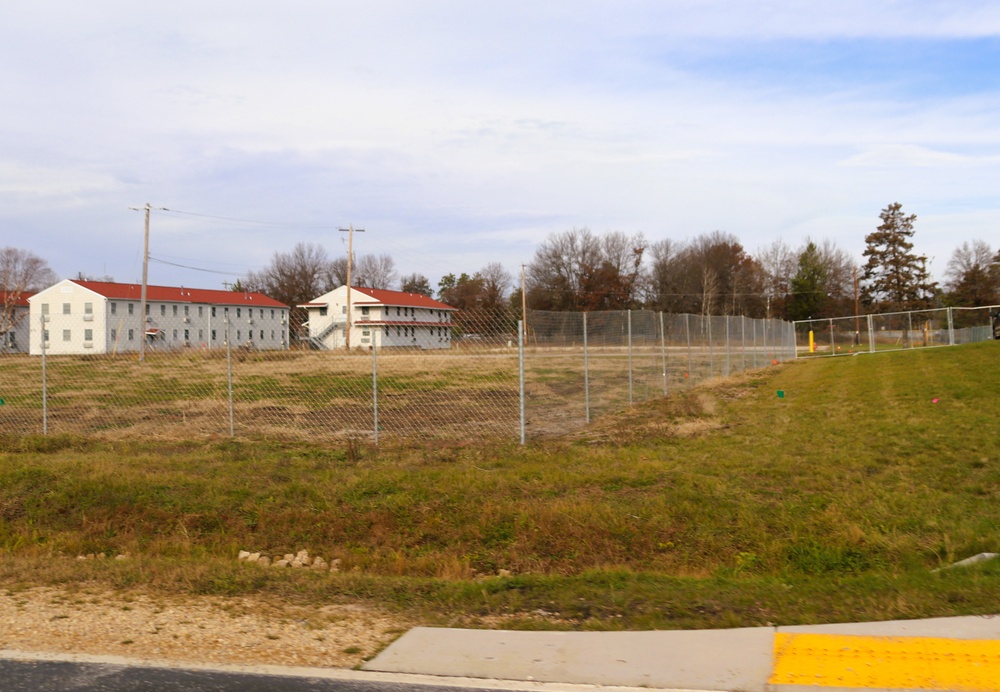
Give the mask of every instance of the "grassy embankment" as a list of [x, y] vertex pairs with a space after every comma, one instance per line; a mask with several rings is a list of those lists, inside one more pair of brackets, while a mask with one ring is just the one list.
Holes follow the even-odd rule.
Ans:
[[[362, 598], [413, 611], [429, 622], [470, 623], [500, 615], [504, 626], [594, 628], [707, 627], [916, 617], [995, 612], [1000, 601], [1000, 563], [933, 573], [934, 569], [979, 552], [1000, 549], [1000, 342], [961, 347], [796, 363], [686, 392], [606, 418], [574, 438], [492, 448], [427, 441], [379, 448], [270, 441], [142, 442], [26, 437], [0, 440], [0, 583], [9, 588], [39, 584], [81, 585], [88, 582], [156, 591], [254, 595], [303, 603]], [[240, 548], [280, 554], [304, 548], [343, 564], [339, 575], [263, 568], [235, 561]], [[74, 555], [100, 552], [130, 555], [127, 561], [75, 561]]]

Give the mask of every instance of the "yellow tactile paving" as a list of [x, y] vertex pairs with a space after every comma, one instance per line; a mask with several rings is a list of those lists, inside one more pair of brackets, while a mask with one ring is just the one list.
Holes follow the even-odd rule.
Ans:
[[776, 633], [774, 643], [774, 668], [768, 683], [806, 686], [891, 689], [946, 690], [957, 692], [1000, 692], [1000, 640], [962, 640], [945, 638], [862, 636], [804, 633]]

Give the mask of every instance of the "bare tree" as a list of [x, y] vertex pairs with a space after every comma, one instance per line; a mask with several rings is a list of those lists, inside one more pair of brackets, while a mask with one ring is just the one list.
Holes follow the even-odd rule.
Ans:
[[[54, 284], [58, 279], [45, 260], [29, 251], [11, 247], [5, 247], [0, 250], [0, 291], [3, 297], [2, 313], [0, 311], [0, 334], [5, 335], [16, 327], [24, 315], [15, 309], [30, 294]], [[7, 339], [3, 338], [3, 343], [7, 343]]]
[[649, 249], [651, 264], [646, 282], [646, 301], [649, 306], [659, 310], [677, 313], [681, 312], [679, 289], [681, 284], [679, 272], [679, 258], [684, 248], [682, 244], [666, 238], [653, 243]]
[[482, 299], [481, 304], [485, 307], [493, 309], [507, 306], [507, 300], [513, 284], [513, 277], [500, 263], [494, 262], [487, 265], [476, 274], [482, 279]]
[[798, 260], [796, 254], [783, 240], [779, 239], [764, 247], [757, 253], [756, 258], [762, 269], [764, 278], [765, 310], [765, 317], [770, 318], [774, 316], [786, 318], [787, 303], [789, 299], [791, 281], [797, 272]]
[[1000, 265], [997, 261], [1000, 256], [994, 257], [993, 251], [987, 243], [981, 240], [975, 240], [971, 243], [965, 242], [953, 251], [946, 268], [946, 284], [949, 293], [948, 297], [951, 304], [969, 307], [977, 307], [996, 304], [1000, 299]]
[[592, 310], [629, 308], [636, 304], [643, 284], [643, 259], [647, 244], [642, 234], [627, 235], [621, 232], [611, 232], [603, 236], [596, 236], [588, 229], [582, 228], [551, 235], [538, 248], [527, 272], [528, 304], [535, 309], [562, 310]]
[[385, 253], [378, 255], [363, 255], [357, 259], [352, 278], [352, 283], [358, 287], [388, 290], [397, 283], [397, 275], [393, 258]]
[[550, 235], [536, 250], [534, 258], [526, 269], [527, 297], [529, 305], [536, 309], [561, 310], [577, 310], [584, 268], [599, 266], [601, 252], [599, 240], [587, 227]]
[[275, 252], [269, 265], [259, 272], [250, 272], [236, 285], [243, 290], [260, 292], [291, 307], [290, 320], [292, 333], [297, 335], [306, 317], [306, 311], [297, 307], [337, 287], [335, 262], [331, 261], [324, 247], [315, 244], [299, 242], [289, 253]]

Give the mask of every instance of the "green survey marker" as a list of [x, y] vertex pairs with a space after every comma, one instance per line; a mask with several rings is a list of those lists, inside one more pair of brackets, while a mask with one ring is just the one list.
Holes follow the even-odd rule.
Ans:
[[785, 394], [784, 390], [777, 390], [777, 396], [780, 400], [781, 399], [785, 398]]

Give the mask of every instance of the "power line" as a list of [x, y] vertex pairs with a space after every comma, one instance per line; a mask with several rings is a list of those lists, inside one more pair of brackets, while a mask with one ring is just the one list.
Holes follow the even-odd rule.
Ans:
[[207, 273], [231, 276], [242, 276], [242, 273], [216, 270], [201, 268], [193, 266], [176, 263], [156, 258], [150, 256], [148, 260], [161, 264]]
[[335, 228], [328, 224], [318, 224], [302, 222], [288, 221], [264, 221], [212, 215], [184, 211], [173, 209], [162, 209], [165, 211], [174, 214], [218, 221], [273, 227], [282, 227], [286, 228], [291, 227], [305, 229], [327, 230]]

